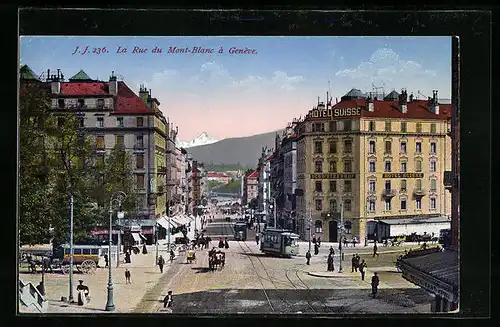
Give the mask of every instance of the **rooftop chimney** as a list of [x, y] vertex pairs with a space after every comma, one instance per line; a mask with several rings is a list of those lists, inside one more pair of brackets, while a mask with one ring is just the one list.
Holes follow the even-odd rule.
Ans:
[[372, 93], [370, 92], [368, 97], [367, 99], [368, 107], [368, 111], [373, 112], [374, 110], [374, 105], [372, 97]]
[[149, 105], [148, 103], [148, 99], [149, 95], [148, 91], [145, 86], [146, 85], [141, 84], [140, 87], [139, 96], [143, 102]]
[[437, 115], [439, 114], [439, 109], [438, 96], [438, 92], [437, 90], [433, 90], [433, 96], [431, 99], [429, 96], [428, 100], [428, 104], [429, 110], [433, 113]]
[[399, 108], [402, 113], [407, 113], [407, 91], [404, 89], [402, 89], [402, 91], [400, 95], [399, 96]]
[[[51, 75], [53, 76], [48, 75], [49, 78], [50, 78], [51, 86], [51, 90], [52, 94], [60, 94], [61, 88], [61, 84], [59, 78], [59, 68], [57, 71], [57, 76], [55, 75]], [[48, 74], [50, 73], [50, 70], [48, 70]]]
[[115, 77], [114, 72], [113, 70], [112, 73], [109, 79], [109, 93], [113, 95], [117, 95], [118, 91], [118, 87], [116, 75]]

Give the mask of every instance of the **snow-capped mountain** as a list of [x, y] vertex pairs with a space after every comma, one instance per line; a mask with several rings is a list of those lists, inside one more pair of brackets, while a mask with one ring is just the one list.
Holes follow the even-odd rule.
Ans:
[[188, 142], [186, 142], [179, 140], [178, 139], [177, 146], [185, 148], [187, 148], [204, 145], [211, 144], [219, 141], [210, 136], [205, 132], [199, 135], [199, 136]]

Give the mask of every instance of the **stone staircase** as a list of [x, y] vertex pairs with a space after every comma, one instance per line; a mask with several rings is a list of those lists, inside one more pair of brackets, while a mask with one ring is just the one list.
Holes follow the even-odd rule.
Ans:
[[46, 313], [48, 306], [48, 301], [44, 297], [32, 283], [26, 283], [20, 280], [19, 281], [19, 313]]

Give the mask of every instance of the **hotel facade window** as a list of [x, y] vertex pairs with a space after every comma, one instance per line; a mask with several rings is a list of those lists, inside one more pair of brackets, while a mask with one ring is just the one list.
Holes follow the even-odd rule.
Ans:
[[401, 199], [401, 210], [406, 210], [407, 208], [407, 203], [406, 199]]
[[311, 131], [316, 132], [323, 132], [325, 131], [324, 127], [324, 123], [313, 123], [312, 128], [313, 130]]
[[385, 190], [389, 191], [391, 188], [391, 182], [390, 180], [386, 180], [385, 183]]
[[115, 146], [118, 147], [123, 147], [124, 143], [124, 136], [122, 135], [116, 135], [115, 138]]
[[369, 172], [375, 172], [375, 166], [376, 168], [375, 164], [375, 161], [370, 161], [369, 164]]
[[104, 99], [97, 99], [97, 108], [103, 108], [104, 106]]
[[65, 100], [63, 99], [58, 99], [58, 106], [61, 110], [62, 109], [65, 107]]
[[137, 189], [144, 189], [144, 174], [136, 174], [136, 183]]
[[390, 120], [386, 120], [385, 123], [385, 131], [391, 131], [391, 122]]
[[369, 192], [374, 193], [376, 189], [376, 184], [374, 180], [370, 180], [369, 183]]
[[385, 164], [385, 172], [390, 172], [391, 170], [391, 163], [390, 161], [386, 161]]
[[116, 124], [117, 127], [124, 127], [124, 124], [123, 117], [117, 117]]
[[344, 223], [344, 227], [345, 233], [350, 234], [351, 234], [352, 230], [352, 225], [351, 221], [345, 221]]
[[104, 137], [105, 136], [97, 136], [96, 139], [96, 147], [97, 149], [101, 149], [101, 150], [105, 148]]
[[347, 199], [344, 202], [344, 209], [346, 212], [350, 212], [351, 210], [351, 200]]
[[350, 140], [346, 140], [344, 143], [344, 152], [347, 153], [352, 153], [352, 142]]
[[352, 129], [352, 121], [349, 119], [345, 119], [343, 122], [344, 127], [344, 131], [351, 131]]
[[369, 124], [369, 131], [375, 131], [375, 121], [370, 121]]
[[407, 152], [406, 143], [407, 142], [401, 142], [401, 153], [405, 153]]
[[143, 154], [140, 154], [136, 155], [136, 167], [137, 169], [141, 169], [144, 168], [144, 156]]
[[417, 179], [416, 182], [416, 189], [419, 191], [423, 190], [422, 189], [422, 181], [421, 179]]
[[317, 173], [321, 173], [322, 171], [322, 162], [321, 160], [317, 160], [316, 162], [315, 160], [315, 172]]
[[140, 148], [143, 148], [144, 146], [143, 136], [142, 135], [138, 135], [137, 137], [136, 135], [136, 146]]
[[352, 163], [353, 162], [348, 161], [344, 162], [344, 172], [352, 172]]
[[430, 198], [430, 209], [432, 210], [436, 209], [436, 198]]
[[331, 192], [336, 192], [337, 190], [337, 185], [336, 181], [331, 181], [333, 180], [329, 181], [330, 191]]
[[374, 213], [375, 209], [375, 200], [369, 200], [369, 205], [368, 209], [369, 211], [373, 211]]
[[434, 160], [430, 161], [430, 172], [436, 172], [436, 162], [437, 161]]
[[416, 159], [416, 172], [421, 172], [422, 170], [422, 162], [419, 158], [417, 161]]
[[336, 132], [337, 130], [336, 125], [336, 121], [330, 121], [329, 124], [329, 131], [332, 132]]
[[421, 203], [421, 199], [419, 198], [417, 199], [416, 200], [416, 208], [417, 210], [421, 210], [422, 208]]
[[416, 131], [417, 133], [421, 133], [422, 131], [422, 123], [416, 123]]
[[97, 125], [95, 126], [100, 127], [102, 127], [100, 128], [104, 127], [104, 118], [102, 117], [97, 117]]
[[390, 199], [385, 199], [385, 209], [386, 211], [390, 211], [391, 209], [391, 203]]
[[322, 141], [315, 141], [315, 153], [320, 154], [323, 152], [322, 149]]
[[337, 142], [335, 141], [330, 141], [329, 144], [329, 153], [337, 153]]
[[337, 204], [336, 200], [330, 200], [330, 208], [329, 208], [331, 212], [337, 212]]
[[405, 192], [406, 190], [406, 180], [401, 180], [401, 186], [400, 184], [401, 191]]
[[416, 153], [421, 153], [422, 149], [421, 146], [421, 142], [416, 142]]
[[401, 132], [403, 133], [407, 132], [407, 123], [404, 121], [402, 121], [401, 124]]
[[436, 153], [436, 144], [435, 142], [431, 142], [430, 145], [430, 152], [434, 154]]
[[430, 132], [435, 134], [436, 132], [436, 125], [435, 123], [431, 123], [430, 130], [432, 131]]
[[316, 199], [315, 202], [315, 207], [316, 211], [321, 211], [322, 209], [322, 200], [320, 199]]
[[407, 171], [406, 162], [401, 162], [401, 172], [405, 172]]
[[431, 179], [430, 182], [430, 190], [435, 192], [437, 190], [436, 179]]
[[385, 152], [386, 154], [390, 154], [392, 153], [391, 149], [392, 151], [391, 147], [392, 149], [392, 142], [390, 141], [385, 141]]
[[349, 180], [345, 180], [344, 183], [344, 191], [347, 193], [352, 192], [352, 182]]
[[330, 161], [329, 164], [329, 172], [337, 172], [337, 165], [336, 161]]
[[373, 153], [371, 154], [375, 153], [376, 149], [375, 151], [375, 141], [370, 141], [369, 144], [369, 153]]
[[143, 117], [137, 117], [136, 122], [137, 127], [143, 127], [143, 123], [144, 123]]
[[315, 191], [318, 192], [322, 192], [322, 182], [320, 181], [316, 181], [315, 184]]

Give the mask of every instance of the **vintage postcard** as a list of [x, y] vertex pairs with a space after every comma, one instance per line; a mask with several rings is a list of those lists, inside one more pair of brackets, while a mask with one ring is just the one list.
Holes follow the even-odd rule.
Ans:
[[453, 107], [452, 37], [214, 36], [20, 36], [19, 57], [19, 312], [51, 314], [140, 313], [177, 314], [272, 314], [305, 315], [446, 313], [459, 311], [458, 220], [458, 120]]

